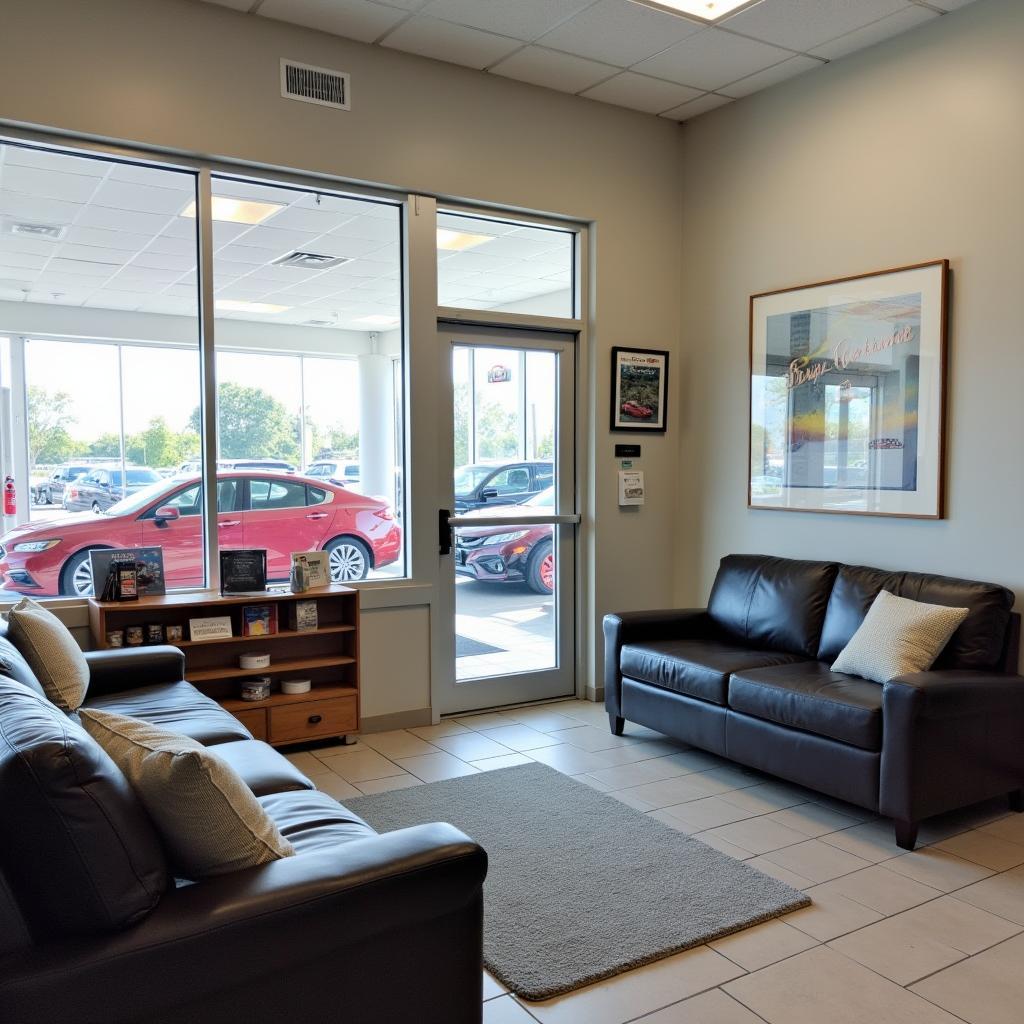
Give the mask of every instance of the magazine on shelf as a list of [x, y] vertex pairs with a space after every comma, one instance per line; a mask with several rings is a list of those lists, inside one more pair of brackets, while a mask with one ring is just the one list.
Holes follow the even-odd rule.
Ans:
[[[162, 546], [116, 549], [103, 549], [90, 551], [90, 558], [94, 595], [102, 600], [130, 600], [136, 597], [163, 596], [166, 591]], [[130, 595], [120, 587], [121, 569], [133, 569], [135, 574], [135, 594]], [[131, 578], [129, 574], [123, 577], [130, 593]], [[111, 588], [107, 586], [107, 580], [111, 580]]]
[[293, 552], [291, 556], [293, 569], [292, 578], [296, 577], [295, 568], [301, 566], [300, 576], [304, 576], [305, 585], [300, 589], [305, 590], [325, 587], [330, 584], [329, 554], [325, 551], [307, 551], [305, 552]]

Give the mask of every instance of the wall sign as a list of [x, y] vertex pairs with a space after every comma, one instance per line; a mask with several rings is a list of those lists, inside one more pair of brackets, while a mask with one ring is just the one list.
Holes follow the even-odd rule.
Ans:
[[488, 369], [487, 378], [488, 383], [495, 383], [510, 382], [512, 379], [512, 371], [510, 367], [497, 364]]

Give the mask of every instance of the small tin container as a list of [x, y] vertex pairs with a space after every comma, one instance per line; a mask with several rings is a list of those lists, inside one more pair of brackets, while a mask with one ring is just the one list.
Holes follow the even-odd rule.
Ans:
[[106, 637], [106, 646], [109, 648], [122, 648], [125, 643], [125, 635], [124, 630], [112, 630], [107, 632]]
[[160, 623], [152, 623], [146, 625], [146, 643], [153, 645], [164, 644], [164, 626]]
[[263, 676], [244, 681], [241, 685], [241, 699], [247, 701], [257, 701], [264, 700], [270, 697], [271, 693], [271, 684], [270, 677]]
[[296, 678], [281, 680], [281, 692], [285, 694], [299, 694], [309, 692], [311, 688], [311, 680], [308, 678]]
[[183, 627], [180, 625], [168, 625], [166, 628], [166, 642], [170, 644], [181, 642], [183, 639]]
[[269, 667], [270, 663], [270, 654], [244, 654], [239, 657], [239, 667], [248, 670], [263, 669]]
[[125, 638], [126, 646], [132, 647], [143, 645], [144, 639], [144, 631], [141, 625], [125, 627]]

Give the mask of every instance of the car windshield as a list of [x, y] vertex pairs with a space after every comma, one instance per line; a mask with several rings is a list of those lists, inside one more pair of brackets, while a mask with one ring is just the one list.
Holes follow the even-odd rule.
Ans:
[[[113, 516], [135, 513], [141, 510], [160, 494], [171, 489], [171, 482], [153, 473], [154, 482], [131, 495], [114, 504], [102, 514]], [[129, 482], [131, 482], [131, 471], [129, 471]]]
[[[128, 486], [136, 486], [151, 483], [157, 481], [163, 481], [160, 475], [153, 470], [149, 469], [129, 469], [126, 471]], [[120, 486], [122, 481], [122, 474], [121, 470], [112, 470], [109, 475], [111, 483], [115, 486]]]
[[454, 488], [456, 493], [465, 493], [474, 490], [488, 475], [494, 471], [495, 466], [466, 465], [456, 469], [454, 479]]
[[554, 487], [551, 486], [519, 504], [534, 507], [553, 507], [554, 503]]

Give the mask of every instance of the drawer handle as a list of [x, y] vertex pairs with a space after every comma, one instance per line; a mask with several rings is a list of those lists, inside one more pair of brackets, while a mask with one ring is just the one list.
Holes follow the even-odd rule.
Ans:
[[317, 714], [309, 716], [308, 721], [309, 724], [319, 724], [322, 720], [322, 715]]

